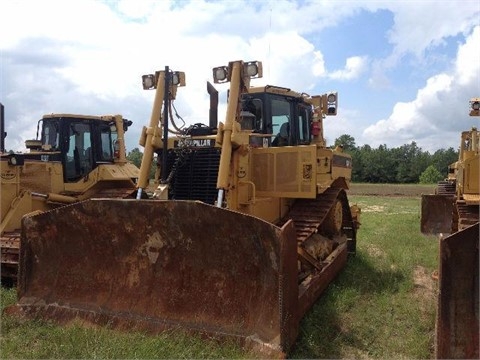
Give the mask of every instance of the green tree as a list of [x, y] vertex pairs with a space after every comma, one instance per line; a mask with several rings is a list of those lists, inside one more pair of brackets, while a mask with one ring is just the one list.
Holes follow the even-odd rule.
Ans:
[[422, 149], [418, 147], [415, 141], [408, 145], [404, 145], [399, 148], [395, 149], [397, 165], [397, 170], [396, 182], [403, 183], [414, 183], [418, 182], [419, 177], [429, 163], [429, 154], [422, 151]]
[[436, 183], [444, 178], [443, 177], [442, 175], [437, 169], [434, 165], [429, 165], [426, 169], [420, 176], [418, 181], [422, 184], [427, 184]]
[[451, 146], [448, 150], [442, 149], [437, 150], [431, 157], [431, 162], [441, 174], [445, 177], [448, 172], [448, 166], [458, 160], [458, 151], [455, 151]]
[[354, 137], [351, 136], [347, 134], [344, 134], [339, 137], [335, 139], [334, 147], [335, 146], [343, 146], [343, 150], [348, 153], [350, 153], [354, 150], [356, 149], [355, 141]]
[[[142, 160], [143, 156], [143, 154], [138, 148], [134, 148], [133, 150], [129, 152], [127, 156], [127, 160], [131, 161], [133, 164], [139, 168], [141, 167]], [[149, 174], [149, 179], [153, 179], [155, 175], [156, 163], [156, 156], [154, 155], [151, 166]]]
[[355, 142], [355, 138], [347, 134], [344, 134], [339, 137], [335, 139], [334, 148], [337, 146], [342, 146], [344, 151], [352, 156], [352, 161], [353, 165], [352, 170], [352, 181], [357, 182], [361, 182], [363, 177], [362, 172], [363, 167], [362, 162], [361, 153], [360, 149], [356, 146]]
[[143, 154], [144, 153], [140, 152], [139, 148], [134, 148], [133, 150], [128, 153], [127, 158], [130, 161], [136, 166], [140, 168]]
[[430, 165], [433, 165], [444, 178], [448, 172], [448, 166], [458, 160], [458, 152], [451, 148], [446, 150], [442, 149], [438, 150], [432, 155], [428, 152], [422, 150], [414, 141], [399, 147], [390, 149], [384, 144], [375, 149], [368, 145], [356, 146], [354, 138], [346, 133], [335, 139], [334, 146], [342, 145], [345, 152], [349, 153], [352, 157], [353, 164], [352, 175], [352, 181], [357, 182], [384, 183], [416, 183], [420, 181], [420, 177]]
[[358, 147], [353, 150], [349, 152], [352, 157], [352, 181], [355, 182], [361, 182], [363, 178], [363, 164], [362, 155], [360, 150]]
[[387, 145], [384, 144], [373, 150], [370, 146], [366, 145], [361, 148], [362, 153], [361, 156], [361, 162], [363, 166], [363, 181], [373, 183], [390, 183], [395, 182], [395, 165], [392, 155], [392, 151], [388, 149]]

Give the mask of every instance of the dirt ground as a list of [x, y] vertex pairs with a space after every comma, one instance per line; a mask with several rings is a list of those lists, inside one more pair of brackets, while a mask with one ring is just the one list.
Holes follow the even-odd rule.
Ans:
[[380, 184], [358, 183], [351, 183], [348, 192], [351, 195], [359, 195], [372, 196], [376, 195], [383, 196], [398, 196], [419, 197], [423, 194], [433, 194], [436, 186], [435, 184]]
[[[413, 280], [415, 288], [414, 292], [416, 297], [419, 301], [418, 303], [420, 307], [424, 306], [426, 307], [431, 305], [435, 300], [437, 296], [438, 288], [438, 276], [437, 272], [431, 273], [428, 272], [427, 269], [421, 266], [416, 266], [413, 271]], [[428, 309], [424, 307], [423, 311], [427, 311]]]

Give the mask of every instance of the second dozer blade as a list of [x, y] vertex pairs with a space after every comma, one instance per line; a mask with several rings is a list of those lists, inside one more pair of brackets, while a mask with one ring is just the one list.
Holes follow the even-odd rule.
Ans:
[[454, 203], [454, 197], [449, 195], [432, 195], [422, 195], [421, 200], [421, 232], [424, 234], [428, 234], [451, 233], [452, 229], [452, 223]]
[[439, 273], [439, 290], [437, 310], [436, 333], [436, 359], [479, 359], [479, 235], [480, 223], [475, 224], [440, 240]]

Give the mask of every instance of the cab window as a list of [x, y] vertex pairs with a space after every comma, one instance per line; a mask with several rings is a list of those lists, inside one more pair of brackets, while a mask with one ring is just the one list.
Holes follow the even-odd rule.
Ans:
[[311, 108], [304, 104], [299, 104], [297, 108], [298, 115], [297, 120], [297, 136], [298, 144], [305, 145], [310, 144], [310, 124]]
[[287, 99], [281, 98], [272, 98], [271, 103], [272, 125], [272, 146], [285, 146], [291, 144], [290, 120], [291, 116], [291, 103]]
[[98, 159], [101, 161], [109, 161], [109, 162], [113, 161], [114, 154], [113, 143], [117, 138], [117, 134], [116, 130], [112, 133], [110, 125], [106, 124], [102, 124], [100, 127], [100, 135], [101, 145], [100, 152], [98, 155]]
[[240, 115], [240, 122], [242, 130], [252, 130], [259, 133], [263, 132], [263, 126], [264, 128], [263, 119], [263, 104], [260, 99], [250, 98], [246, 98], [242, 99], [242, 103]]
[[59, 150], [59, 125], [57, 120], [44, 119], [42, 129], [42, 136], [41, 140], [43, 145], [50, 145], [51, 150]]
[[89, 124], [81, 122], [72, 122], [69, 127], [68, 140], [68, 148], [66, 154], [66, 170], [65, 177], [67, 181], [74, 181], [88, 174], [93, 169], [93, 155], [91, 145], [91, 128]]

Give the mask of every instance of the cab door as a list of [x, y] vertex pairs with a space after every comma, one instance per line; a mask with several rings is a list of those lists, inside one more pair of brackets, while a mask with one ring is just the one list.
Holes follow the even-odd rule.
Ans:
[[74, 182], [83, 177], [87, 176], [94, 167], [93, 151], [92, 146], [92, 125], [88, 122], [79, 120], [68, 121], [66, 128], [65, 140], [64, 165], [65, 163], [64, 172], [65, 182]]

